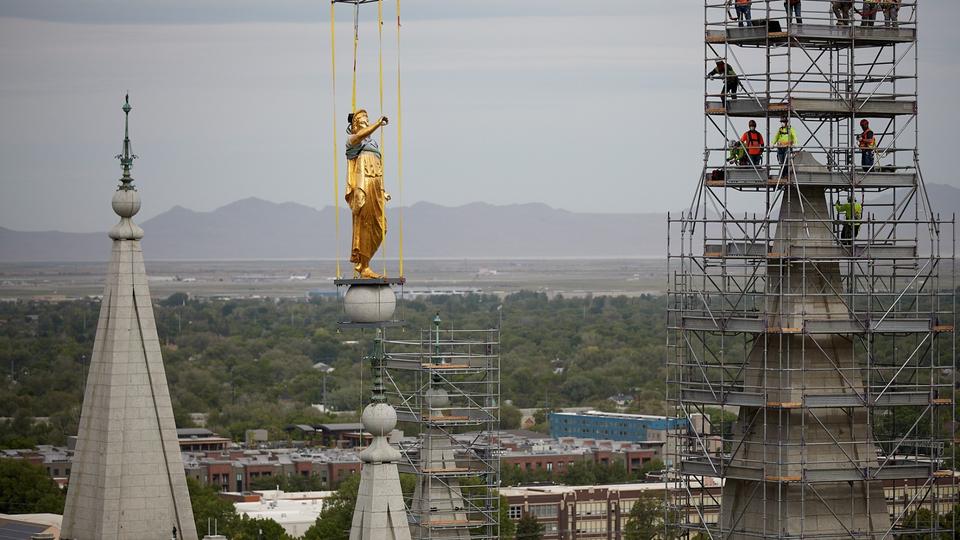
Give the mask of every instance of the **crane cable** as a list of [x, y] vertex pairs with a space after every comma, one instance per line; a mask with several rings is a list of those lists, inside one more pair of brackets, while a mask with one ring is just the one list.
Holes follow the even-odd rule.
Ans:
[[342, 279], [340, 249], [340, 225], [339, 202], [339, 161], [337, 135], [336, 92], [335, 16], [335, 4], [331, 1], [330, 8], [331, 53], [333, 117], [332, 123], [333, 129], [333, 182], [335, 206], [335, 244], [336, 266], [336, 279]]

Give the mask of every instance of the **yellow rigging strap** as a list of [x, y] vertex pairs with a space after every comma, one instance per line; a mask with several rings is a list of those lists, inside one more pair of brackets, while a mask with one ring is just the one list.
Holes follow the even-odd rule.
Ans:
[[359, 33], [359, 3], [355, 4], [354, 23], [353, 62], [352, 85], [351, 113], [355, 112], [357, 108], [357, 69], [358, 55]]
[[339, 202], [339, 159], [337, 129], [336, 98], [336, 73], [335, 32], [335, 4], [331, 1], [330, 10], [331, 54], [332, 85], [333, 117], [332, 121], [333, 131], [333, 183], [335, 206], [335, 245], [336, 267], [336, 279], [342, 279], [340, 253], [340, 225]]
[[[331, 61], [333, 94], [333, 160], [336, 234], [336, 275], [338, 279], [342, 277], [340, 254], [339, 175], [339, 152], [337, 132], [336, 99], [335, 24], [335, 2], [331, 2], [330, 24], [331, 30]], [[403, 172], [402, 149], [402, 111], [400, 67], [400, 0], [397, 0], [396, 10], [397, 36], [397, 128], [398, 135], [397, 152], [397, 162], [399, 218], [398, 222], [399, 234], [399, 248], [398, 252], [399, 264], [398, 272], [401, 278], [404, 274], [403, 243]], [[352, 82], [351, 91], [351, 113], [357, 111], [357, 94], [359, 43], [359, 11], [360, 3], [355, 3], [354, 18]], [[383, 0], [378, 0], [378, 32], [379, 44], [378, 59], [379, 101], [381, 116], [384, 110], [383, 32]], [[385, 155], [384, 144], [385, 130], [380, 128], [381, 160]], [[384, 263], [384, 275], [386, 275], [386, 253], [387, 243], [383, 242], [381, 253]]]
[[397, 0], [396, 5], [397, 37], [397, 150], [397, 165], [399, 220], [398, 227], [399, 231], [398, 268], [399, 277], [404, 277], [403, 232], [403, 161], [402, 128], [401, 76], [400, 63], [400, 31], [401, 27], [400, 18], [400, 0]]
[[[379, 104], [381, 117], [384, 113], [384, 96], [383, 67], [383, 0], [378, 0], [378, 61], [379, 83]], [[382, 244], [381, 255], [383, 267], [383, 275], [387, 276], [386, 263], [388, 242], [384, 241]], [[383, 162], [386, 155], [384, 143], [384, 135], [385, 129], [381, 126], [380, 133], [380, 143], [381, 159]], [[386, 213], [386, 207], [383, 212]]]

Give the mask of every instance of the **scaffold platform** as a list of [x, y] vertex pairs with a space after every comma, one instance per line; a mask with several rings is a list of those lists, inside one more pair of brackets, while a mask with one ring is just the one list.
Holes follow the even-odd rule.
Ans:
[[708, 115], [740, 118], [779, 117], [783, 115], [812, 119], [847, 117], [852, 115], [875, 118], [892, 118], [898, 116], [911, 116], [917, 114], [917, 102], [906, 95], [903, 99], [873, 98], [864, 97], [850, 100], [835, 98], [801, 97], [777, 98], [772, 99], [749, 95], [741, 95], [736, 99], [727, 99], [725, 103], [719, 100], [707, 100], [704, 108]]
[[791, 24], [786, 31], [771, 31], [770, 25], [764, 25], [744, 27], [734, 27], [715, 30], [707, 30], [705, 38], [706, 43], [762, 47], [769, 45], [784, 45], [789, 40], [811, 48], [868, 47], [889, 46], [897, 44], [910, 44], [916, 41], [916, 28], [893, 28], [881, 26], [868, 27], [860, 26], [843, 26], [824, 24]]

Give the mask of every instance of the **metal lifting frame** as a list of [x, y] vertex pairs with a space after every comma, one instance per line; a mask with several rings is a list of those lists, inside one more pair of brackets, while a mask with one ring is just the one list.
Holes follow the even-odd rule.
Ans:
[[[688, 210], [668, 217], [667, 403], [671, 413], [684, 418], [701, 413], [715, 420], [709, 431], [672, 432], [674, 454], [667, 459], [679, 487], [668, 494], [668, 516], [683, 538], [711, 539], [744, 538], [892, 538], [904, 534], [936, 539], [957, 529], [952, 519], [915, 519], [919, 509], [950, 515], [958, 502], [955, 466], [956, 383], [955, 218], [937, 215], [925, 190], [918, 157], [917, 70], [917, 0], [901, 1], [895, 23], [879, 12], [872, 27], [861, 20], [859, 0], [851, 21], [837, 21], [831, 0], [802, 0], [802, 25], [778, 1], [752, 1], [752, 24], [734, 19], [735, 2], [704, 0], [704, 73], [722, 59], [739, 78], [736, 100], [728, 94], [726, 80], [704, 80], [703, 168]], [[855, 508], [836, 507], [827, 492], [843, 481], [877, 513], [873, 493], [882, 493], [889, 520], [868, 532], [856, 525]], [[731, 141], [740, 141], [752, 118], [765, 141], [761, 161], [727, 162]], [[787, 117], [798, 138], [781, 165], [772, 142], [782, 117]], [[843, 237], [844, 216], [835, 209], [851, 197], [863, 207], [856, 238]], [[863, 163], [858, 137], [865, 118], [876, 135], [873, 163]], [[741, 485], [737, 507], [724, 509], [734, 485]], [[844, 414], [851, 429], [845, 433], [834, 428]]]

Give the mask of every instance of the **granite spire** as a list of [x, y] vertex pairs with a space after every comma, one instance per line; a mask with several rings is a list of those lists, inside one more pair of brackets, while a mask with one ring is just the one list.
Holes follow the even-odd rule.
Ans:
[[131, 220], [140, 208], [140, 198], [130, 174], [134, 158], [129, 135], [129, 115], [131, 108], [128, 96], [122, 108], [125, 114], [125, 133], [122, 153], [118, 155], [122, 168], [120, 184], [112, 199], [112, 208], [121, 219], [109, 232], [113, 245], [82, 408], [77, 444], [71, 471], [63, 520], [61, 538], [77, 540], [171, 540], [196, 540], [197, 536], [184, 471], [146, 276], [140, 241], [144, 231]]

